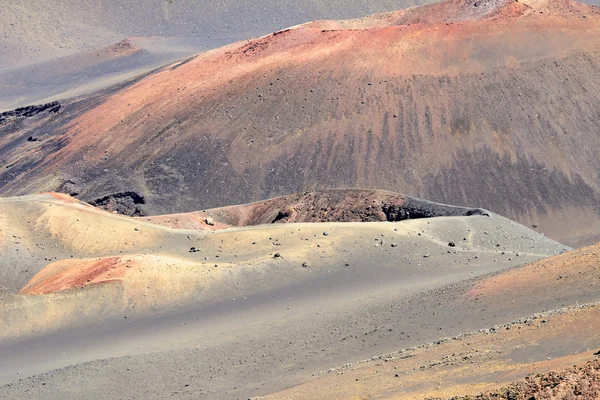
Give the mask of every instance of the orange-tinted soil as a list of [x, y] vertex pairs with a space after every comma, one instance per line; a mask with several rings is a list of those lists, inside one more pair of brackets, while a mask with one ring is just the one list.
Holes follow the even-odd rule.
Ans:
[[[361, 362], [321, 374], [300, 385], [265, 397], [265, 399], [298, 399], [365, 398], [410, 399], [419, 398], [438, 399], [469, 394], [469, 399], [479, 399], [478, 394], [483, 392], [488, 393], [480, 398], [517, 399], [557, 399], [570, 398], [591, 399], [598, 389], [597, 352], [598, 306], [532, 319], [524, 323], [510, 324], [494, 332], [474, 333], [435, 345], [430, 344]], [[571, 392], [586, 397], [569, 397]], [[557, 374], [549, 371], [562, 371]], [[565, 371], [573, 365], [579, 365]]]
[[127, 268], [133, 267], [136, 261], [124, 259], [119, 257], [108, 257], [108, 258], [93, 260], [66, 260], [60, 261], [50, 264], [32, 278], [29, 283], [19, 292], [23, 294], [36, 295], [47, 294], [77, 288], [81, 289], [89, 285], [94, 285], [122, 280], [125, 275]]
[[465, 294], [465, 300], [470, 301], [480, 301], [492, 307], [508, 307], [516, 301], [524, 301], [529, 295], [539, 299], [549, 298], [580, 292], [582, 299], [591, 294], [597, 293], [600, 287], [600, 244], [591, 246], [542, 260], [492, 277], [475, 284], [473, 288]]
[[460, 396], [452, 397], [452, 400], [481, 400], [504, 399], [530, 399], [543, 400], [566, 399], [594, 400], [600, 398], [600, 360], [596, 360], [561, 371], [554, 371], [543, 374], [532, 375], [505, 388], [472, 396]]

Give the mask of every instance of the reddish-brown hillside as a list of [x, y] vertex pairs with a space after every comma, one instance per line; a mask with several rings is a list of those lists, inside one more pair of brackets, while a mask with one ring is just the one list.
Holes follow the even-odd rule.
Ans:
[[146, 221], [174, 228], [206, 230], [217, 230], [226, 228], [281, 223], [322, 222], [381, 222], [386, 221], [395, 222], [404, 220], [448, 216], [490, 215], [485, 210], [452, 206], [417, 199], [391, 192], [372, 190], [331, 189], [290, 195], [248, 204], [230, 206], [194, 212], [146, 217]]
[[306, 190], [336, 187], [389, 189], [450, 204], [483, 207], [538, 228], [557, 240], [576, 245], [597, 239], [600, 220], [596, 208], [600, 197], [599, 162], [600, 29], [598, 8], [564, 0], [498, 1], [454, 1], [346, 22], [329, 21], [308, 24], [261, 38], [224, 47], [154, 73], [126, 87], [64, 104], [59, 113], [41, 113], [30, 118], [10, 116], [0, 124], [0, 193], [13, 195], [44, 190], [65, 190], [87, 201], [125, 194], [147, 214], [172, 213], [252, 201]]

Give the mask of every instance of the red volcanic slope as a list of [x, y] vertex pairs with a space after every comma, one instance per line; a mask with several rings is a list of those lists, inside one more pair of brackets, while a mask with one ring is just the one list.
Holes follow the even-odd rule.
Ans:
[[[153, 74], [113, 93], [64, 105], [60, 115], [36, 116], [27, 124], [12, 119], [0, 127], [1, 193], [14, 195], [42, 190], [65, 190], [65, 183], [85, 201], [116, 193], [133, 192], [145, 198], [144, 210], [150, 214], [174, 213], [258, 200], [304, 190], [334, 187], [381, 188], [451, 204], [486, 208], [540, 229], [553, 238], [574, 245], [591, 242], [598, 237], [599, 218], [595, 208], [600, 199], [598, 113], [600, 101], [600, 20], [597, 8], [565, 0], [537, 1], [454, 1], [355, 20], [314, 22], [254, 40], [224, 47]], [[40, 141], [25, 142], [29, 135]]]
[[188, 213], [155, 216], [143, 218], [148, 222], [180, 229], [217, 230], [234, 226], [238, 227], [278, 223], [323, 222], [369, 222], [396, 221], [444, 216], [463, 216], [487, 214], [485, 210], [459, 207], [435, 203], [406, 196], [391, 192], [371, 190], [331, 189], [327, 190], [290, 195], [248, 204], [230, 206]]
[[123, 260], [119, 257], [109, 257], [104, 259], [92, 260], [62, 260], [47, 266], [35, 276], [28, 283], [20, 292], [21, 294], [37, 295], [53, 293], [74, 288], [81, 288], [91, 285], [119, 281], [123, 279], [127, 268], [132, 264], [132, 260]]

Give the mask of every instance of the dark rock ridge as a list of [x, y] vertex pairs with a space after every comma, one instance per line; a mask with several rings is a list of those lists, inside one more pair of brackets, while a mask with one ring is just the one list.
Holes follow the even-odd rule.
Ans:
[[89, 202], [89, 204], [107, 211], [129, 216], [136, 217], [145, 216], [146, 214], [141, 206], [146, 203], [144, 197], [134, 192], [122, 192], [120, 193], [111, 194]]
[[405, 204], [401, 205], [385, 204], [382, 207], [382, 211], [385, 213], [387, 221], [400, 221], [410, 219], [430, 218], [444, 216], [489, 216], [488, 212], [482, 209], [476, 208], [470, 208], [454, 206], [428, 201], [410, 197], [406, 197]]
[[60, 102], [53, 102], [41, 105], [34, 105], [18, 108], [17, 109], [0, 113], [0, 124], [12, 118], [26, 118], [35, 116], [44, 112], [53, 113], [58, 113], [61, 108]]

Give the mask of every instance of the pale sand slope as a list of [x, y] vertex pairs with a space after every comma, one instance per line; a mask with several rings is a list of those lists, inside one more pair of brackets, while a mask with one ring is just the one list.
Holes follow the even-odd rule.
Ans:
[[[213, 233], [188, 230], [177, 230], [107, 213], [61, 195], [43, 195], [0, 199], [0, 245], [5, 256], [0, 266], [6, 287], [0, 301], [1, 340], [0, 345], [0, 380], [11, 384], [0, 387], [0, 398], [163, 398], [174, 393], [183, 398], [243, 398], [270, 393], [307, 380], [312, 373], [444, 337], [490, 326], [539, 311], [594, 298], [595, 294], [568, 293], [564, 296], [520, 299], [510, 309], [459, 300], [472, 287], [474, 279], [564, 250], [564, 246], [499, 216], [448, 217], [389, 223], [341, 223], [287, 224], [228, 229]], [[74, 282], [87, 287], [36, 296], [16, 293], [29, 282], [24, 292], [39, 293]], [[117, 260], [114, 269], [89, 269], [99, 258]], [[71, 257], [82, 260], [85, 272], [79, 276]], [[53, 264], [34, 277], [49, 261]], [[201, 251], [189, 253], [191, 246]]]

